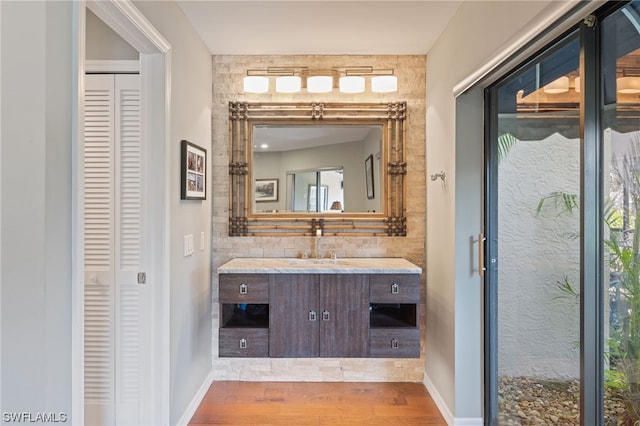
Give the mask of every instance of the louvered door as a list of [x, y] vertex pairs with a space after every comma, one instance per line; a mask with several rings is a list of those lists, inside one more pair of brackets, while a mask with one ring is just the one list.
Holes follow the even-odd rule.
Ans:
[[139, 424], [140, 375], [144, 325], [143, 287], [137, 283], [137, 275], [142, 269], [142, 153], [140, 129], [140, 95], [138, 75], [101, 75], [86, 75], [85, 106], [85, 319], [85, 422], [92, 425], [111, 424]]

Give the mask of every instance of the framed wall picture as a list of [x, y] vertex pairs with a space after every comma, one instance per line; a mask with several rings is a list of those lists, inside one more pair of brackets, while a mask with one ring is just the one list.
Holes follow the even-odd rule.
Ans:
[[186, 200], [202, 200], [206, 199], [206, 150], [186, 140], [181, 140], [181, 199]]
[[365, 169], [366, 187], [366, 191], [367, 199], [375, 199], [374, 184], [374, 174], [373, 176], [374, 171], [373, 166], [373, 155], [369, 155], [365, 161]]
[[279, 179], [275, 178], [268, 179], [256, 179], [254, 187], [254, 196], [256, 202], [274, 202], [278, 201], [278, 185]]

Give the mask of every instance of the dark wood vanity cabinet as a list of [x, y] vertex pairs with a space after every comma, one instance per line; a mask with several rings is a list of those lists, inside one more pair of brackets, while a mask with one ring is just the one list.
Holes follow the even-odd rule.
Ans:
[[369, 340], [368, 289], [368, 275], [328, 274], [323, 275], [311, 274], [282, 274], [272, 276], [270, 291], [271, 319], [269, 331], [270, 348], [269, 353], [271, 357], [367, 357]]
[[418, 312], [420, 300], [420, 274], [322, 274], [300, 273], [256, 274], [220, 274], [220, 325], [219, 353], [221, 357], [333, 357], [337, 358], [356, 357], [420, 357], [420, 334], [418, 322]]

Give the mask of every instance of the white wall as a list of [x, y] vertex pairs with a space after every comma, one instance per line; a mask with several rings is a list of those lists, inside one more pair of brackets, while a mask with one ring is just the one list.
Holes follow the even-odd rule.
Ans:
[[92, 12], [88, 8], [86, 11], [86, 59], [91, 60], [139, 60], [139, 53]]
[[453, 93], [454, 86], [499, 54], [502, 47], [535, 25], [542, 16], [553, 12], [544, 9], [552, 2], [544, 1], [493, 2], [488, 1], [464, 2], [427, 56], [427, 70], [426, 153], [427, 175], [444, 170], [447, 175], [446, 183], [428, 181], [426, 258], [427, 262], [427, 303], [426, 382], [435, 395], [447, 420], [466, 418], [477, 419], [482, 418], [482, 315], [481, 281], [477, 273], [473, 273], [478, 247], [472, 241], [482, 229], [482, 172], [483, 168], [482, 149], [483, 128], [482, 117], [482, 91], [470, 93], [460, 100], [461, 104], [457, 106]]
[[0, 412], [56, 412], [71, 416], [71, 160], [72, 82], [72, 2], [10, 2], [4, 1], [0, 3], [2, 112], [1, 121], [1, 228], [1, 281], [2, 285], [1, 314], [1, 390]]
[[[182, 11], [174, 2], [162, 1], [139, 1], [134, 4], [172, 46], [171, 69], [170, 175], [171, 187], [167, 189], [170, 194], [170, 243], [171, 247], [170, 302], [171, 338], [170, 347], [170, 393], [171, 401], [170, 414], [171, 424], [175, 424], [180, 418], [211, 369], [211, 250], [211, 213], [212, 185], [210, 176], [207, 184], [207, 201], [180, 201], [180, 140], [186, 139], [206, 149], [210, 155], [206, 166], [211, 177], [211, 159], [214, 154], [211, 150], [211, 55], [184, 16]], [[183, 235], [193, 234], [195, 253], [189, 257], [183, 257]], [[205, 250], [200, 250], [200, 233], [205, 234]]]

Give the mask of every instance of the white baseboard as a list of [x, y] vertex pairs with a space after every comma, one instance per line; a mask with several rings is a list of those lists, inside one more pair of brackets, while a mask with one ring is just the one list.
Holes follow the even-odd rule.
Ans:
[[435, 403], [448, 425], [450, 426], [454, 425], [454, 417], [449, 408], [435, 387], [426, 373], [425, 373], [423, 381], [424, 384]]
[[424, 384], [442, 415], [449, 426], [483, 426], [484, 422], [482, 418], [455, 418], [446, 403], [433, 384], [426, 373], [423, 380]]
[[481, 418], [455, 418], [454, 421], [453, 425], [456, 426], [483, 426], [483, 419]]
[[187, 426], [202, 401], [213, 381], [214, 373], [213, 375], [213, 370], [211, 370], [194, 396], [181, 417], [177, 422], [177, 426]]

